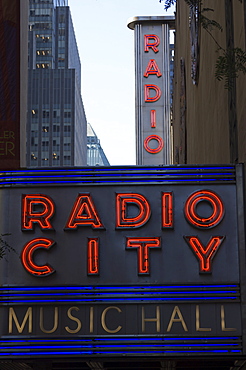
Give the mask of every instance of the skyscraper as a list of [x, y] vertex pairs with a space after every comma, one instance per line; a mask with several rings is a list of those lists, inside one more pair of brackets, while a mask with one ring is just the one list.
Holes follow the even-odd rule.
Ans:
[[100, 141], [97, 136], [91, 125], [87, 122], [87, 165], [90, 166], [109, 166], [110, 164], [101, 146]]
[[70, 11], [67, 0], [29, 0], [30, 7], [29, 22], [29, 75], [28, 98], [27, 143], [27, 167], [54, 166], [77, 166], [86, 165], [86, 134], [87, 130], [85, 114], [81, 96], [81, 65]]

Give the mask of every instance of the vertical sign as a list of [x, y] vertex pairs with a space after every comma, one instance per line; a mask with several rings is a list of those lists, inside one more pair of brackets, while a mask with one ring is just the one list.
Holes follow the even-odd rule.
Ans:
[[171, 151], [170, 144], [170, 71], [170, 29], [174, 27], [174, 16], [165, 17], [161, 16], [159, 17], [134, 17], [128, 24], [129, 28], [134, 29], [135, 35], [135, 53], [136, 75], [136, 117], [137, 165], [151, 165], [170, 164]]

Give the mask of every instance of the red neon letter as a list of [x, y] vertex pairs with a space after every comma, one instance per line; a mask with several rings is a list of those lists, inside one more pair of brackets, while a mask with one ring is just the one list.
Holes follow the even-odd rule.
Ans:
[[[129, 193], [120, 193], [116, 195], [116, 228], [136, 228], [142, 226], [149, 220], [151, 213], [150, 205], [145, 197], [139, 194]], [[133, 206], [137, 206], [139, 211], [137, 216], [131, 217], [128, 214], [128, 206]]]
[[65, 229], [77, 229], [77, 226], [92, 226], [92, 228], [100, 229], [104, 228], [104, 227], [97, 212], [91, 197], [90, 194], [79, 194], [79, 195], [75, 203], [70, 216], [65, 227]]
[[185, 236], [184, 238], [190, 247], [197, 258], [199, 262], [199, 272], [202, 273], [210, 273], [212, 272], [212, 268], [211, 266], [212, 260], [223, 241], [225, 237], [221, 236], [219, 236], [211, 237], [207, 245], [208, 246], [204, 246], [197, 236]]
[[155, 237], [151, 238], [145, 237], [147, 238], [127, 238], [127, 243], [126, 248], [128, 249], [133, 248], [138, 250], [138, 274], [149, 274], [149, 248], [160, 248], [160, 242], [161, 238], [159, 237]]
[[[148, 152], [152, 154], [155, 154], [159, 152], [163, 149], [164, 145], [164, 143], [161, 137], [157, 135], [149, 135], [149, 136], [145, 138], [144, 143], [144, 149]], [[156, 140], [158, 142], [158, 146], [156, 148], [152, 148], [149, 146], [149, 142], [152, 140]]]
[[173, 196], [172, 192], [166, 192], [162, 193], [162, 227], [165, 228], [172, 228], [173, 226]]
[[156, 128], [156, 110], [152, 110], [151, 109], [150, 114], [151, 128]]
[[156, 61], [154, 60], [156, 59], [150, 59], [150, 60], [146, 68], [144, 75], [144, 77], [147, 77], [151, 74], [156, 74], [158, 78], [162, 76], [162, 74], [158, 66]]
[[[161, 95], [161, 90], [157, 85], [151, 84], [147, 84], [149, 85], [145, 85], [144, 88], [145, 102], [155, 102], [160, 99]], [[151, 89], [155, 91], [155, 94], [152, 98], [150, 95], [150, 91]]]
[[[38, 223], [42, 229], [49, 229], [49, 230], [53, 229], [49, 219], [53, 216], [55, 207], [53, 202], [51, 198], [45, 195], [37, 194], [33, 195], [22, 195], [22, 230], [33, 230], [33, 223]], [[41, 205], [41, 210], [39, 209]]]
[[[159, 49], [157, 47], [160, 43], [160, 39], [157, 35], [153, 34], [148, 34], [150, 35], [144, 35], [144, 48], [145, 52], [149, 52], [149, 48], [153, 48], [152, 49], [155, 53], [159, 52]], [[154, 42], [150, 42], [150, 40], [154, 40]]]
[[56, 271], [51, 267], [51, 266], [47, 264], [48, 265], [39, 266], [35, 264], [33, 260], [33, 253], [39, 249], [47, 249], [47, 250], [55, 244], [54, 240], [43, 238], [36, 238], [27, 243], [24, 247], [21, 256], [21, 260], [24, 267], [26, 271], [28, 271], [31, 275], [39, 277], [43, 277], [51, 274]]
[[99, 253], [98, 238], [88, 238], [87, 253], [87, 271], [88, 275], [98, 275], [99, 273]]
[[[223, 202], [217, 194], [210, 190], [204, 190], [202, 191], [198, 191], [190, 195], [185, 204], [184, 212], [187, 220], [190, 224], [196, 227], [201, 228], [211, 228], [217, 226], [221, 221], [224, 215], [224, 209]], [[212, 208], [212, 214], [208, 217], [203, 217], [198, 214], [196, 209], [198, 204], [203, 201], [209, 203]]]

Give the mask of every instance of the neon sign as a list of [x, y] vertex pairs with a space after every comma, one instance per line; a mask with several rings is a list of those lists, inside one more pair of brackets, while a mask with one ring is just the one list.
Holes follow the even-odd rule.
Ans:
[[[164, 141], [162, 137], [158, 134], [154, 134], [152, 135], [148, 135], [144, 140], [144, 148], [148, 153], [152, 154], [156, 154], [162, 151], [164, 145]], [[156, 102], [161, 98], [162, 92], [159, 86], [155, 84], [144, 84], [144, 99], [146, 103], [152, 103]], [[157, 35], [153, 34], [151, 35], [144, 35], [144, 49], [146, 53], [149, 53], [150, 49], [155, 53], [158, 53], [159, 51], [160, 38]], [[150, 75], [154, 75], [159, 78], [163, 75], [155, 59], [150, 59], [146, 67], [145, 71], [143, 75], [146, 79]], [[156, 109], [150, 109], [150, 129], [157, 129], [156, 114]], [[157, 142], [157, 148], [151, 148], [149, 144], [153, 140]]]
[[[184, 204], [184, 216], [188, 224], [197, 229], [213, 229], [222, 222], [225, 212], [223, 201], [220, 196], [213, 191], [205, 189], [196, 191], [189, 195]], [[139, 193], [125, 193], [115, 193], [115, 230], [134, 230], [142, 228], [150, 221], [152, 212], [150, 203], [146, 196]], [[55, 201], [44, 194], [28, 194], [22, 196], [22, 231], [32, 231], [34, 225], [44, 231], [54, 230], [51, 219], [55, 212]], [[64, 228], [64, 233], [81, 227], [89, 229], [107, 231], [101, 220], [101, 216], [97, 210], [91, 193], [78, 194]], [[150, 249], [163, 249], [164, 235], [153, 235], [143, 236], [141, 232], [138, 237], [137, 235], [124, 237], [126, 250], [137, 249], [137, 275], [146, 275], [150, 274]], [[212, 235], [206, 245], [195, 235], [184, 235], [185, 240], [198, 261], [200, 273], [212, 273], [212, 262], [226, 236]], [[21, 259], [24, 269], [33, 276], [40, 277], [45, 277], [55, 272], [55, 268], [48, 264], [40, 265], [35, 263], [36, 252], [41, 249], [50, 250], [55, 243], [52, 239], [44, 238], [35, 238], [26, 243], [22, 251]], [[161, 211], [160, 230], [171, 230], [175, 229], [174, 220], [174, 195], [172, 191], [160, 193], [161, 203]], [[99, 263], [100, 259], [99, 252], [100, 237], [87, 237], [87, 272], [88, 276], [100, 275]], [[209, 206], [209, 214], [204, 215], [198, 207], [204, 203]]]
[[89, 357], [115, 351], [115, 356], [130, 356], [141, 347], [141, 356], [151, 356], [166, 351], [169, 346], [178, 356], [182, 350], [187, 355], [192, 354], [199, 347], [199, 355], [211, 355], [222, 348], [229, 355], [242, 349], [242, 331], [243, 325], [241, 303], [245, 301], [241, 290], [244, 264], [244, 240], [241, 227], [244, 222], [240, 199], [239, 166], [143, 166], [138, 167], [126, 167], [59, 169], [41, 169], [2, 174], [1, 191], [2, 206], [1, 217], [1, 233], [9, 233], [7, 241], [16, 251], [3, 260], [0, 312], [3, 324], [0, 328], [3, 358], [30, 356], [41, 358], [49, 353], [52, 358], [69, 350], [72, 356], [78, 356], [80, 343]]
[[[191, 224], [201, 228], [211, 228], [215, 226], [220, 223], [224, 215], [224, 207], [222, 201], [218, 195], [211, 191], [198, 191], [193, 194], [187, 199], [185, 207], [185, 214], [186, 218]], [[203, 201], [208, 202], [212, 206], [213, 212], [208, 218], [200, 216], [197, 212], [197, 208], [198, 204]]]
[[171, 163], [171, 120], [172, 68], [173, 63], [172, 54], [173, 47], [170, 43], [170, 30], [175, 28], [175, 18], [172, 16], [164, 17], [139, 17], [135, 17], [128, 23], [128, 27], [134, 30], [135, 36], [135, 63], [136, 97], [135, 101], [136, 113], [136, 141], [137, 165], [147, 165], [151, 164], [156, 165], [167, 165]]
[[50, 266], [48, 265], [39, 266], [35, 264], [34, 259], [34, 252], [41, 248], [49, 250], [54, 244], [55, 243], [51, 240], [46, 238], [37, 238], [32, 240], [24, 246], [23, 251], [22, 249], [21, 260], [23, 265], [26, 270], [27, 271], [34, 276], [46, 276], [56, 271]]
[[144, 48], [145, 52], [149, 52], [150, 47], [155, 53], [159, 52], [159, 51], [158, 47], [160, 43], [160, 39], [157, 35], [153, 34], [148, 34], [144, 35]]

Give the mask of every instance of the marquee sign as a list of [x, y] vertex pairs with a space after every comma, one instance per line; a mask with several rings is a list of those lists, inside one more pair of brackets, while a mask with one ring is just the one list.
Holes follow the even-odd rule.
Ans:
[[23, 171], [1, 174], [1, 234], [13, 250], [2, 262], [1, 285], [1, 297], [0, 356], [4, 358], [52, 356], [81, 356], [86, 358], [96, 356], [188, 356], [220, 355], [239, 356], [244, 354], [243, 312], [240, 303], [244, 295], [243, 233], [243, 205], [241, 165], [217, 167], [114, 167]]

